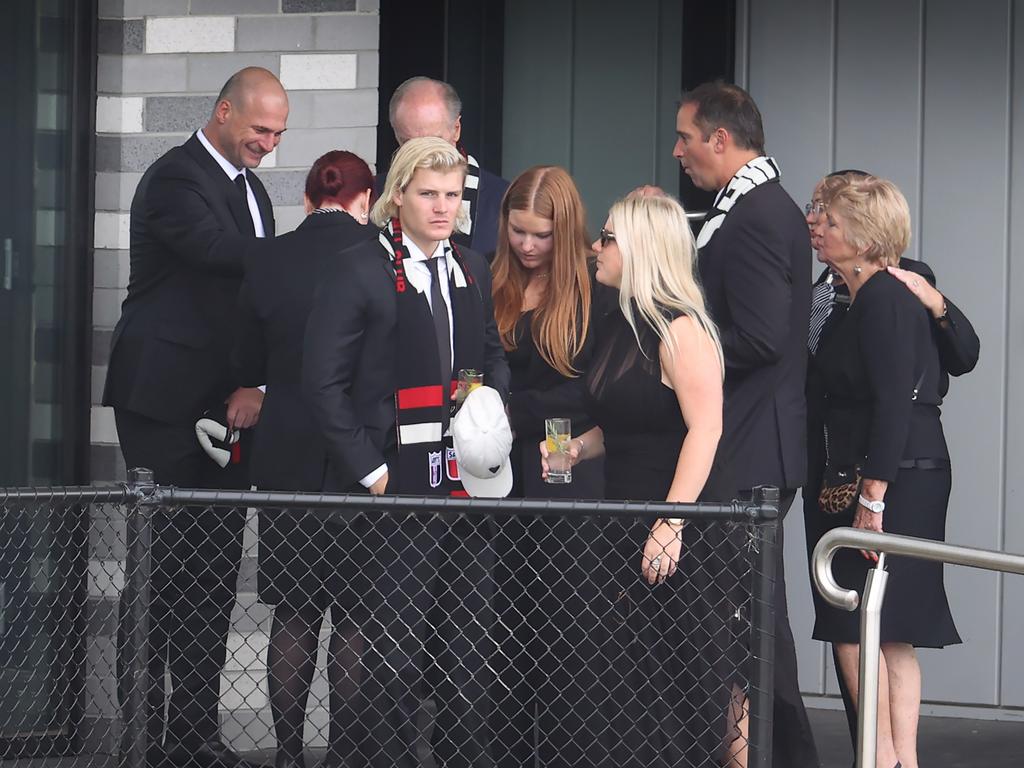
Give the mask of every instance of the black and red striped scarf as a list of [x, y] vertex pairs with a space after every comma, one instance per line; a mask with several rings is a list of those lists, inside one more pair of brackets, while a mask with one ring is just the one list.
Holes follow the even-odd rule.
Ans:
[[[398, 451], [397, 469], [396, 489], [399, 494], [442, 496], [467, 496], [459, 479], [451, 435], [444, 431], [450, 420], [457, 380], [441, 383], [437, 343], [429, 303], [408, 281], [405, 263], [407, 251], [403, 244], [400, 222], [395, 218], [380, 233], [379, 239], [392, 260], [397, 298], [397, 331], [396, 367], [398, 386], [396, 390], [396, 424]], [[449, 259], [449, 297], [452, 309], [453, 345], [453, 373], [462, 368], [483, 369], [483, 304], [478, 287], [457, 248], [447, 241], [442, 244]]]
[[466, 247], [471, 247], [474, 222], [477, 214], [477, 204], [479, 192], [480, 176], [480, 169], [478, 161], [460, 144], [456, 147], [467, 163], [467, 170], [465, 179], [459, 219], [452, 237], [452, 241]]

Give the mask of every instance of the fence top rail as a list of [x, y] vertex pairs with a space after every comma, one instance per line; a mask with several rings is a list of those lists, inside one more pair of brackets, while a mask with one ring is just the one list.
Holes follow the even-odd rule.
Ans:
[[585, 500], [498, 499], [400, 496], [372, 496], [361, 494], [345, 494], [187, 489], [174, 487], [153, 486], [142, 488], [141, 503], [165, 506], [189, 505], [286, 508], [309, 510], [342, 510], [411, 513], [437, 512], [446, 513], [464, 513], [475, 516], [529, 516], [550, 515], [564, 517], [679, 517], [694, 521], [728, 521], [744, 523], [757, 523], [778, 519], [778, 502], [774, 499], [748, 500], [719, 503], [673, 504], [662, 502], [628, 502]]
[[816, 588], [826, 601], [836, 607], [850, 611], [856, 610], [859, 602], [858, 593], [854, 590], [847, 590], [836, 583], [831, 569], [832, 561], [837, 551], [844, 548], [861, 549], [892, 555], [896, 555], [1008, 573], [1024, 574], [1024, 555], [1015, 554], [950, 544], [927, 539], [843, 527], [828, 531], [818, 542], [812, 556], [812, 572]]
[[133, 503], [137, 495], [126, 485], [93, 486], [28, 487], [12, 488], [0, 487], [0, 506], [16, 503], [57, 503], [78, 504], [101, 503]]

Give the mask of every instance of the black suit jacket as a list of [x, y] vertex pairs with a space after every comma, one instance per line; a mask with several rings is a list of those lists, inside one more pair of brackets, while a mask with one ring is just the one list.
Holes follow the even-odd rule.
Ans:
[[791, 490], [804, 484], [806, 469], [806, 413], [804, 394], [810, 291], [810, 246], [808, 228], [800, 210], [778, 182], [770, 182], [758, 186], [738, 200], [709, 242], [699, 252], [699, 270], [709, 309], [720, 331], [726, 365], [724, 421], [718, 456], [735, 470], [737, 485], [741, 489], [768, 484]]
[[[381, 464], [394, 462], [396, 447], [395, 393], [399, 383], [395, 356], [398, 348], [397, 305], [394, 271], [386, 251], [376, 239], [348, 249], [329, 265], [316, 292], [306, 331], [302, 380], [314, 417], [328, 446], [328, 470], [325, 489], [346, 491]], [[479, 335], [486, 385], [493, 387], [507, 400], [510, 374], [494, 319], [490, 272], [484, 259], [474, 251], [460, 249], [481, 296], [486, 324]]]
[[[114, 330], [103, 404], [125, 409], [164, 423], [185, 423], [196, 420], [205, 409], [223, 400], [237, 385], [229, 360], [234, 337], [233, 316], [242, 275], [243, 250], [253, 240], [251, 217], [244, 197], [194, 135], [184, 145], [171, 149], [149, 168], [138, 185], [131, 207], [129, 286], [120, 318]], [[259, 179], [247, 170], [248, 181], [259, 204], [266, 236], [275, 234], [271, 201]]]
[[251, 481], [261, 489], [315, 491], [322, 489], [327, 457], [326, 444], [304, 396], [301, 387], [304, 335], [315, 289], [331, 262], [346, 248], [377, 235], [376, 227], [361, 225], [345, 212], [309, 215], [294, 232], [251, 244], [246, 257], [245, 276], [239, 297], [238, 324], [240, 330], [234, 358], [241, 386], [267, 385], [259, 422], [254, 429], [251, 463]]
[[[949, 377], [962, 375], [973, 370], [980, 356], [980, 341], [970, 321], [954, 303], [947, 298], [948, 323], [944, 326], [931, 322], [932, 331], [939, 353], [938, 395], [944, 398], [949, 388]], [[808, 415], [808, 487], [815, 490], [819, 489], [826, 459], [824, 441], [824, 423], [826, 396], [825, 387], [814, 356], [809, 356], [806, 391]], [[836, 304], [823, 327], [819, 343], [819, 351], [845, 315], [847, 305], [841, 301]], [[933, 285], [937, 285], [933, 271], [925, 262], [901, 257], [899, 267], [919, 275]], [[815, 285], [823, 283], [830, 271], [827, 267], [818, 276]], [[805, 494], [810, 501], [816, 505], [816, 494]], [[838, 294], [848, 296], [844, 286], [838, 286]]]

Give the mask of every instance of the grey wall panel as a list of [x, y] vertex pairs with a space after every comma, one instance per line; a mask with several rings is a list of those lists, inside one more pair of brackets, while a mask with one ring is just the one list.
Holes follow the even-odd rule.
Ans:
[[572, 148], [572, 171], [586, 202], [591, 233], [602, 227], [610, 204], [639, 185], [653, 182], [655, 178], [655, 148], [664, 134], [657, 124], [661, 95], [658, 88], [659, 48], [659, 0], [634, 0], [628, 13], [611, 15], [595, 13], [589, 3], [577, 2], [575, 20], [573, 119]]
[[657, 115], [655, 123], [655, 140], [652, 150], [653, 178], [655, 183], [665, 189], [676, 190], [679, 186], [680, 165], [671, 153], [676, 140], [675, 121], [681, 89], [681, 68], [682, 54], [681, 41], [682, 19], [682, 4], [676, 0], [660, 0], [658, 13], [659, 59], [656, 75], [657, 79]]
[[831, 162], [832, 150], [831, 64], [832, 60], [832, 3], [819, 0], [782, 0], [771, 3], [750, 3], [748, 17], [750, 26], [749, 45], [749, 89], [762, 112], [766, 136], [766, 149], [781, 165], [783, 185], [801, 205], [810, 198], [814, 185]]
[[502, 165], [504, 176], [510, 180], [529, 167], [538, 164], [553, 164], [569, 168], [571, 160], [573, 69], [573, 0], [517, 0], [508, 4], [505, 19], [505, 42]]
[[[1007, 340], [1005, 350], [986, 345], [983, 349], [985, 356], [1007, 353], [1007, 415], [1005, 429], [1005, 445], [1004, 550], [1024, 554], [1024, 477], [1020, 470], [1024, 465], [1024, 299], [1024, 270], [1012, 267], [1012, 262], [1024, 263], [1024, 195], [1018, 191], [1024, 189], [1024, 57], [1015, 54], [1012, 78], [1012, 111], [1011, 184], [1012, 193], [1009, 214], [1009, 252], [1011, 263], [1006, 284], [993, 289], [993, 293], [1001, 291], [1008, 297]], [[1002, 610], [1001, 705], [1024, 707], [1024, 657], [1020, 652], [1020, 638], [1024, 636], [1024, 577], [1008, 576], [1003, 579]], [[1024, 15], [1017, 6], [1013, 27], [1013, 41], [1015, 50], [1024, 50]]]
[[[1005, 283], [1006, 271], [1006, 243], [1009, 61], [1008, 2], [965, 5], [954, 0], [929, 1], [925, 16], [923, 182], [919, 239], [922, 258], [933, 266], [953, 298], [968, 313], [986, 349], [975, 373], [954, 381], [943, 415], [954, 468], [954, 484], [947, 527], [948, 541], [984, 547], [998, 547], [1002, 538], [1002, 442], [1005, 369], [1004, 348], [1006, 307], [1003, 292], [992, 289]], [[947, 567], [947, 590], [965, 645], [943, 651], [922, 654], [923, 697], [946, 701], [996, 703], [999, 609], [995, 574]]]
[[[915, 226], [920, 221], [919, 194], [920, 175], [922, 11], [920, 2], [891, 3], [884, 0], [842, 0], [838, 3], [836, 23], [835, 102], [835, 154], [832, 169], [859, 168], [887, 177], [898, 185], [908, 199]], [[917, 240], [914, 236], [909, 255], [917, 257]], [[866, 54], [866, 41], [870, 41], [870, 51]]]
[[[781, 164], [783, 185], [799, 205], [809, 200], [814, 184], [830, 164], [832, 149], [832, 7], [818, 0], [787, 0], [777, 3], [748, 3], [741, 17], [750, 25], [747, 29], [738, 22], [737, 47], [750, 40], [747, 56], [748, 88], [761, 109], [766, 133], [766, 150]], [[785, 544], [790, 619], [798, 651], [801, 688], [807, 692], [823, 693], [826, 679], [822, 644], [812, 640], [813, 613], [806, 561], [806, 547], [802, 516], [802, 504], [799, 497], [786, 521]], [[800, 19], [799, 27], [793, 24], [793, 19]]]

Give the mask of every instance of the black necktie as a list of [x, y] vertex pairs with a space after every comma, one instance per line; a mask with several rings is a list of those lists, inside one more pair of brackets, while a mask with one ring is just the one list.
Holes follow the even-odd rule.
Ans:
[[255, 226], [252, 220], [251, 212], [249, 208], [248, 201], [247, 186], [244, 173], [239, 173], [233, 180], [236, 187], [240, 192], [246, 220], [248, 221], [250, 226], [249, 231], [251, 234], [255, 234]]
[[447, 278], [446, 268], [442, 279], [441, 269], [443, 257], [434, 257], [427, 260], [431, 273], [431, 286], [430, 293], [432, 314], [440, 362], [441, 382], [445, 392], [450, 389], [451, 375], [451, 345], [450, 330], [447, 306], [443, 298], [440, 286], [441, 280]]

